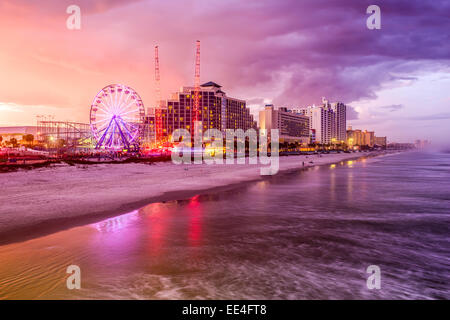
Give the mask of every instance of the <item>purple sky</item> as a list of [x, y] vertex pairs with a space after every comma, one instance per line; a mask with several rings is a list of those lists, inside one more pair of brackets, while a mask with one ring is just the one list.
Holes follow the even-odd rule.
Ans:
[[[377, 135], [387, 135], [390, 141], [408, 141], [425, 138], [439, 144], [446, 143], [450, 133], [450, 73], [450, 1], [430, 1], [402, 0], [386, 1], [344, 0], [335, 1], [313, 0], [272, 1], [200, 0], [183, 1], [63, 0], [54, 1], [8, 0], [0, 4], [0, 30], [3, 40], [0, 50], [0, 67], [3, 71], [0, 89], [0, 125], [32, 124], [35, 114], [54, 114], [63, 120], [87, 121], [91, 100], [97, 91], [109, 83], [120, 82], [135, 88], [149, 107], [155, 99], [153, 84], [153, 45], [160, 45], [162, 92], [165, 96], [182, 86], [193, 84], [195, 39], [202, 42], [202, 81], [214, 81], [222, 85], [228, 94], [248, 101], [253, 113], [269, 102], [282, 106], [302, 106], [320, 102], [322, 95], [333, 101], [340, 100], [350, 105], [349, 124], [362, 129], [375, 130]], [[70, 31], [65, 28], [66, 9], [69, 4], [79, 4], [82, 14], [82, 30]], [[366, 9], [371, 3], [381, 7], [381, 30], [367, 30], [366, 25]]]

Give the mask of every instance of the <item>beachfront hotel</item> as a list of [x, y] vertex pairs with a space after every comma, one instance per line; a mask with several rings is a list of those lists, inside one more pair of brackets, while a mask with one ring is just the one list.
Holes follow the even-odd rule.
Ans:
[[270, 133], [270, 129], [278, 129], [279, 131], [280, 142], [298, 142], [304, 144], [310, 144], [309, 118], [306, 116], [294, 113], [285, 108], [279, 108], [276, 110], [273, 105], [266, 105], [264, 110], [259, 111], [259, 119], [260, 129], [266, 129]]
[[314, 142], [321, 144], [344, 143], [346, 140], [346, 106], [344, 103], [338, 102], [332, 104], [326, 99], [322, 97], [322, 105], [316, 106], [315, 105], [311, 106], [295, 108], [291, 108], [292, 112], [307, 116], [309, 118], [310, 132], [314, 132], [315, 137]]
[[373, 146], [386, 147], [387, 145], [387, 137], [379, 137], [375, 136], [375, 132], [366, 130], [354, 129], [349, 125], [347, 132], [347, 145], [352, 148], [355, 146], [362, 146], [375, 147]]
[[335, 123], [335, 129], [334, 136], [337, 141], [346, 141], [346, 110], [346, 106], [345, 104], [341, 102], [337, 102], [337, 103], [332, 104], [331, 108], [334, 113], [335, 117], [334, 121]]
[[[254, 120], [252, 115], [246, 105], [247, 101], [227, 96], [220, 85], [211, 81], [201, 85], [199, 95], [200, 101], [200, 107], [198, 115], [201, 122], [203, 131], [210, 129], [218, 129], [224, 133], [226, 129], [242, 129], [245, 131], [249, 129], [253, 129], [257, 130], [257, 124]], [[155, 108], [154, 111], [148, 111], [146, 122], [151, 126], [155, 126], [158, 136], [169, 137], [175, 129], [184, 129], [191, 131], [193, 123], [194, 87], [183, 87], [177, 92], [173, 93], [167, 101], [161, 103], [159, 108]], [[161, 112], [160, 125], [158, 122], [157, 112]]]

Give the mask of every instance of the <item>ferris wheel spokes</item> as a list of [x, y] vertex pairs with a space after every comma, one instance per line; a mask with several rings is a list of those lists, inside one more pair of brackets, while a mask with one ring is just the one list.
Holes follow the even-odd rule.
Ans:
[[125, 147], [129, 148], [138, 138], [141, 133], [140, 124], [142, 124], [144, 116], [144, 107], [138, 94], [132, 89], [123, 85], [111, 85], [104, 88], [98, 93], [93, 102], [91, 108], [91, 128], [94, 136], [97, 141], [96, 148], [104, 148], [119, 149]]
[[104, 140], [106, 137], [108, 133], [112, 123], [112, 118], [111, 120], [106, 128], [105, 132], [103, 134], [98, 142], [96, 147], [98, 147], [102, 145]]

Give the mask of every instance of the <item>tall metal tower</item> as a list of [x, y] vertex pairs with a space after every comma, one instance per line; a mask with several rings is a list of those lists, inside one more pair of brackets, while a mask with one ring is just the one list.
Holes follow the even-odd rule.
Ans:
[[162, 120], [161, 99], [160, 76], [158, 46], [155, 46], [155, 89], [156, 93], [155, 114], [155, 139], [157, 143], [162, 137]]
[[161, 98], [160, 81], [160, 72], [159, 63], [158, 46], [155, 46], [155, 81], [156, 99], [156, 106], [159, 107]]
[[193, 112], [194, 110], [193, 119], [194, 121], [198, 121], [199, 117], [199, 111], [200, 105], [199, 101], [200, 97], [199, 98], [200, 90], [200, 42], [198, 39], [196, 42], [196, 60], [195, 71], [194, 92], [194, 101]]

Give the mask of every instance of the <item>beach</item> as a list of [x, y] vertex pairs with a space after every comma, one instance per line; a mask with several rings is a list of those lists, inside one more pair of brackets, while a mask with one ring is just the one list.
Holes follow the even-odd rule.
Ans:
[[[270, 178], [260, 175], [260, 168], [265, 165], [229, 165], [185, 164], [177, 165], [170, 162], [151, 164], [107, 164], [70, 166], [64, 164], [28, 171], [23, 171], [0, 174], [0, 243], [9, 243], [48, 234], [75, 226], [98, 221], [105, 218], [129, 212], [154, 202], [184, 199], [217, 188], [221, 188], [247, 182]], [[358, 158], [385, 154], [386, 152], [377, 151], [364, 153], [347, 153], [280, 157], [280, 166], [278, 174], [292, 170], [302, 169], [306, 167], [331, 164]]]

